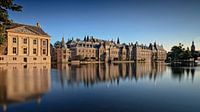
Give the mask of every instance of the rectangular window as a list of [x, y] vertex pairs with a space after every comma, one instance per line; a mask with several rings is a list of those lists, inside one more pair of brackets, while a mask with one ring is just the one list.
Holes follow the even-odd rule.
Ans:
[[46, 58], [43, 58], [43, 60], [46, 60]]
[[64, 50], [63, 53], [66, 53], [66, 50]]
[[35, 38], [33, 41], [34, 46], [35, 45], [37, 44], [37, 40]]
[[17, 48], [15, 47], [13, 47], [13, 54], [16, 54], [17, 52]]
[[23, 41], [24, 44], [27, 44], [27, 38], [24, 38]]
[[43, 41], [43, 45], [46, 45], [46, 41]]
[[33, 49], [33, 54], [36, 54], [37, 52], [36, 48]]
[[17, 60], [17, 58], [15, 57], [13, 57], [13, 60]]
[[0, 60], [4, 60], [4, 57], [0, 57]]
[[23, 48], [23, 53], [26, 54], [27, 54], [27, 48]]
[[37, 58], [33, 58], [33, 60], [37, 60]]
[[17, 39], [15, 38], [13, 38], [13, 43], [17, 43]]
[[24, 58], [24, 62], [27, 62], [27, 58]]
[[43, 54], [46, 54], [46, 50], [44, 48], [43, 50]]

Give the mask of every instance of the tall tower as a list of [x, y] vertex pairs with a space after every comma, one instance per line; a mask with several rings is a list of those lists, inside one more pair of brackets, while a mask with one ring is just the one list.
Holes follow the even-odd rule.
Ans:
[[194, 40], [193, 42], [192, 40], [191, 51], [192, 52], [196, 51], [195, 50]]
[[117, 40], [117, 44], [120, 44], [120, 41], [118, 36]]
[[66, 48], [66, 43], [65, 45], [64, 37], [62, 37], [61, 46], [61, 48]]

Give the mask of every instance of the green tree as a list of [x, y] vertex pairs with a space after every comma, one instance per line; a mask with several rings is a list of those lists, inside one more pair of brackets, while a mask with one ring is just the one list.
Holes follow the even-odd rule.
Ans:
[[169, 56], [172, 61], [178, 60], [182, 60], [192, 58], [191, 52], [190, 52], [188, 48], [187, 49], [186, 51], [184, 47], [183, 49], [183, 44], [179, 43], [179, 45], [178, 46], [174, 46], [171, 48], [171, 52], [168, 56], [168, 58]]
[[8, 11], [22, 11], [22, 6], [21, 6], [12, 2], [14, 2], [14, 0], [0, 0], [0, 44], [3, 44], [5, 40], [5, 35], [6, 37], [5, 31], [8, 25], [10, 25], [11, 21], [12, 22], [9, 18]]
[[54, 44], [54, 48], [61, 48], [61, 42], [60, 41], [56, 41]]

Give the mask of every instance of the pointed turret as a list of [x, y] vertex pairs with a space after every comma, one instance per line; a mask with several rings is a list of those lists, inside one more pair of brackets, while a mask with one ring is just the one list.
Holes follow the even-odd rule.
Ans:
[[195, 50], [194, 40], [193, 42], [192, 40], [191, 51], [192, 52], [196, 51]]
[[66, 48], [66, 43], [65, 45], [64, 37], [62, 37], [61, 46], [61, 48]]
[[120, 41], [118, 36], [117, 43], [118, 44], [120, 44]]

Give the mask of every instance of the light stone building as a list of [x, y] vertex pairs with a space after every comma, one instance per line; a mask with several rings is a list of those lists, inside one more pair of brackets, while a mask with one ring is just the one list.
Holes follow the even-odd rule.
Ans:
[[167, 51], [164, 49], [162, 45], [159, 45], [155, 44], [157, 43], [151, 44], [151, 42], [149, 46], [152, 52], [152, 61], [165, 61], [167, 57]]
[[105, 48], [104, 44], [100, 44], [97, 48], [99, 49], [97, 49], [98, 59], [100, 61], [105, 61]]
[[[148, 46], [144, 45], [140, 45], [136, 42], [137, 43], [133, 44], [132, 43], [128, 45], [124, 43], [123, 44], [119, 44], [113, 41], [108, 41], [104, 40], [96, 39], [92, 37], [91, 39], [84, 39], [83, 41], [79, 39], [73, 40], [68, 41], [67, 44], [69, 50], [71, 50], [67, 52], [71, 52], [71, 58], [72, 60], [89, 61], [101, 61], [105, 62], [120, 61], [135, 61], [150, 62], [161, 61], [165, 61], [167, 53], [163, 46], [158, 45], [155, 43]], [[63, 56], [60, 57], [63, 58]]]
[[71, 55], [72, 59], [79, 59], [83, 60], [82, 59], [90, 61], [93, 60], [93, 61], [97, 59], [98, 59], [97, 54], [97, 50], [91, 42], [77, 42], [76, 45], [72, 46], [71, 45], [70, 51], [71, 49]]
[[138, 45], [138, 43], [136, 43], [133, 47], [133, 60], [136, 61], [140, 61], [151, 62], [152, 60], [151, 61], [152, 57], [152, 52], [150, 48], [146, 46], [142, 45]]
[[56, 57], [57, 63], [66, 63], [70, 61], [71, 59], [71, 53], [70, 49], [68, 49], [65, 43], [64, 38], [63, 36], [61, 43], [61, 46], [57, 48], [56, 49]]
[[36, 26], [34, 26], [15, 23], [14, 23], [10, 25], [10, 27], [6, 30], [7, 34], [7, 44], [6, 51], [5, 53], [0, 55], [0, 63], [50, 63], [50, 58], [51, 60], [50, 53], [50, 36], [46, 33], [43, 30], [40, 26], [38, 22]]
[[108, 41], [103, 43], [105, 44], [105, 61], [107, 62], [114, 61], [118, 61], [119, 59], [119, 49], [117, 45], [116, 47], [116, 44], [114, 42], [110, 41], [111, 42]]
[[127, 59], [127, 53], [128, 53], [125, 45], [124, 45], [120, 48], [119, 57], [121, 61], [126, 61]]

